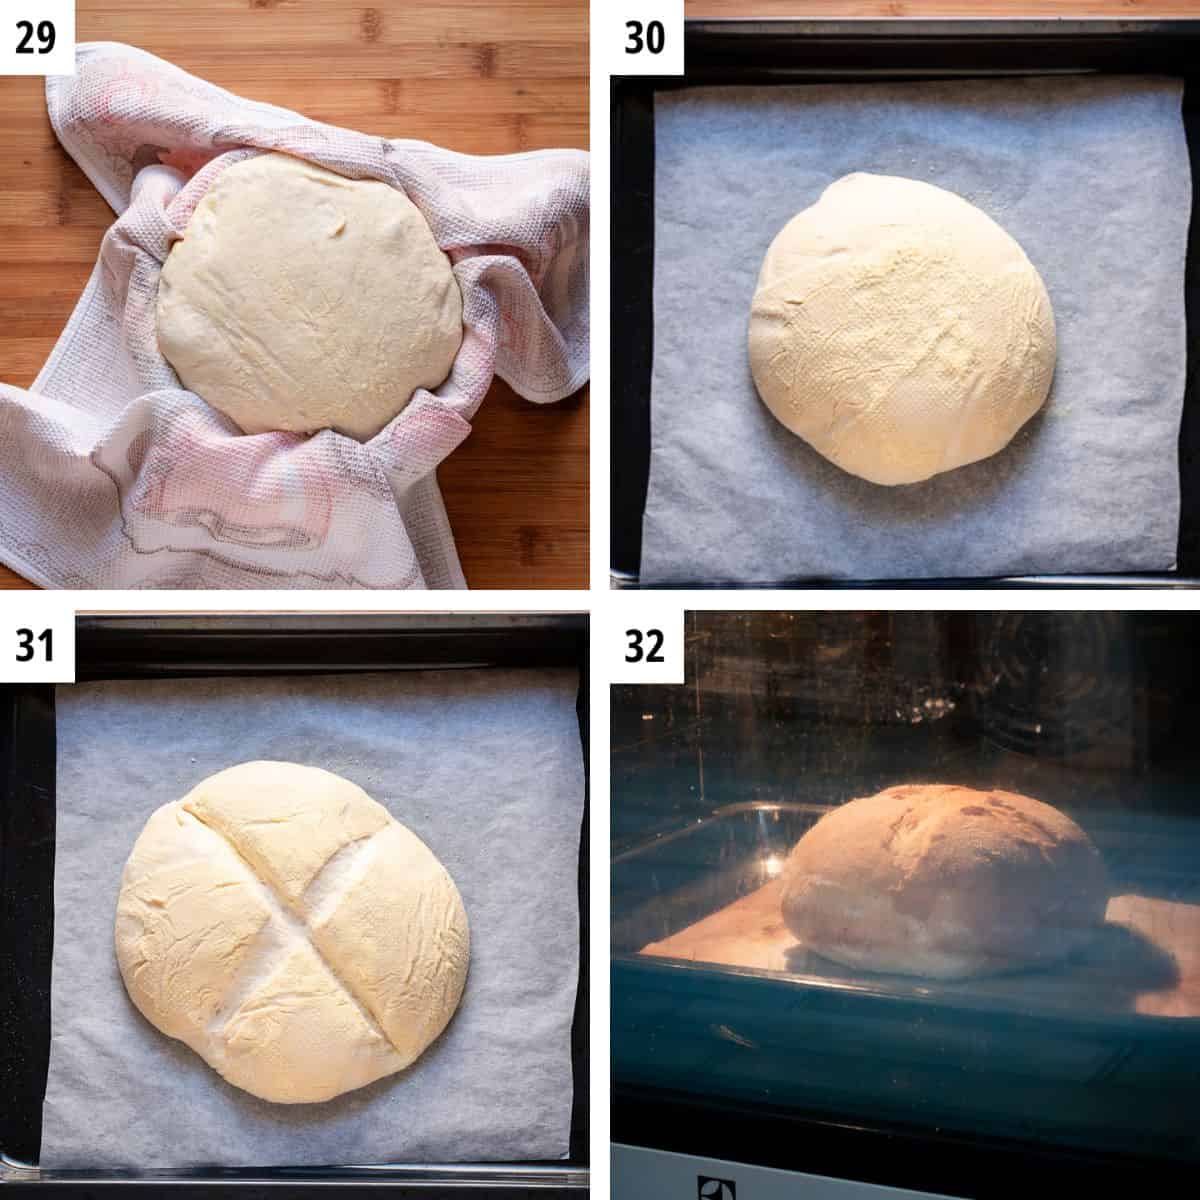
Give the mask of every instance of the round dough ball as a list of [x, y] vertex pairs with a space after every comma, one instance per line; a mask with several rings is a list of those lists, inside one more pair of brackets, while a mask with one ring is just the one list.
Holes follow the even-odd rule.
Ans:
[[1016, 241], [980, 210], [951, 192], [911, 179], [855, 173], [830, 184], [816, 203], [795, 216], [773, 240], [761, 268], [749, 325], [749, 360], [759, 394], [778, 420], [843, 470], [879, 485], [909, 484], [985, 458], [1001, 450], [1046, 401], [1056, 361], [1056, 335], [1051, 305], [1042, 280]]
[[267, 153], [239, 161], [223, 171], [198, 204], [180, 241], [174, 244], [162, 269], [156, 307], [159, 348], [186, 386], [250, 434], [279, 430], [308, 433], [328, 427], [363, 441], [375, 435], [407, 405], [417, 387], [434, 388], [446, 380], [462, 340], [462, 297], [450, 264], [421, 213], [401, 190], [378, 180], [353, 180], [285, 154]]
[[249, 762], [217, 773], [151, 815], [124, 868], [115, 924], [116, 956], [127, 991], [140, 1012], [162, 1032], [187, 1044], [230, 1083], [270, 1102], [299, 1103], [325, 1101], [407, 1067], [440, 1035], [460, 1002], [469, 962], [469, 929], [461, 897], [448, 873], [425, 844], [353, 783], [323, 770], [282, 762]]
[[830, 959], [860, 969], [949, 979], [1042, 966], [1065, 957], [1090, 942], [1104, 921], [1110, 887], [1103, 860], [1083, 829], [1055, 808], [1020, 794], [940, 785], [902, 785], [842, 805], [817, 821], [792, 849], [783, 871], [782, 914], [789, 930], [810, 949]]

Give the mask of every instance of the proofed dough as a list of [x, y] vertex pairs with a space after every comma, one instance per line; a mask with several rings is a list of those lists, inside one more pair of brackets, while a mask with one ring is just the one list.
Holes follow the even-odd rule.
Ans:
[[164, 805], [149, 818], [126, 863], [117, 907], [115, 941], [119, 968], [134, 1005], [161, 1031], [186, 1043], [232, 1084], [267, 1100], [283, 1103], [321, 1102], [409, 1066], [441, 1034], [459, 1003], [467, 972], [470, 936], [463, 903], [449, 874], [425, 844], [353, 783], [323, 770], [281, 762], [250, 762], [208, 777], [181, 800]]
[[782, 915], [790, 931], [811, 950], [840, 963], [868, 970], [951, 979], [1055, 963], [1089, 943], [1104, 922], [1110, 886], [1103, 859], [1085, 832], [1063, 812], [1029, 797], [1000, 790], [983, 791], [952, 785], [909, 784], [845, 803], [821, 818], [796, 844], [783, 867]]
[[336, 430], [359, 439], [371, 438], [405, 407], [418, 387], [435, 388], [446, 379], [462, 340], [462, 298], [450, 264], [420, 211], [399, 188], [374, 180], [353, 180], [285, 154], [267, 153], [239, 161], [222, 172], [197, 205], [181, 240], [172, 247], [161, 272], [157, 304], [158, 345], [186, 387], [231, 418], [244, 432]]
[[843, 470], [880, 485], [909, 484], [979, 460], [1000, 451], [1046, 400], [1056, 361], [1056, 335], [1051, 305], [1040, 276], [1016, 241], [979, 209], [951, 192], [912, 179], [856, 173], [837, 180], [781, 230], [766, 253], [753, 299], [749, 330], [750, 365], [758, 391], [774, 416]]

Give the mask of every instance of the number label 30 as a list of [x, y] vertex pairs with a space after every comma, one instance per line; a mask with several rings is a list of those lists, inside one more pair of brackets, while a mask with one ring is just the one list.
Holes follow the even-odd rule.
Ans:
[[662, 54], [665, 42], [665, 30], [661, 21], [653, 20], [645, 24], [638, 20], [629, 20], [625, 22], [627, 34], [625, 54], [636, 54], [646, 51], [652, 54]]
[[684, 0], [624, 0], [626, 2], [592, 6], [592, 18], [597, 44], [605, 47], [607, 61], [597, 65], [612, 75], [682, 75], [684, 71]]

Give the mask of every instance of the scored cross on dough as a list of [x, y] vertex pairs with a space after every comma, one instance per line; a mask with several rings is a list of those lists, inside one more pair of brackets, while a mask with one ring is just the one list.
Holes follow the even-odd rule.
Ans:
[[210, 777], [183, 799], [156, 810], [139, 838], [125, 870], [116, 923], [117, 955], [126, 987], [139, 1010], [162, 1031], [185, 1042], [232, 1083], [267, 1100], [288, 1103], [322, 1101], [409, 1066], [442, 1031], [461, 999], [470, 949], [466, 915], [453, 881], [426, 845], [353, 784], [327, 772], [285, 763], [249, 763]]

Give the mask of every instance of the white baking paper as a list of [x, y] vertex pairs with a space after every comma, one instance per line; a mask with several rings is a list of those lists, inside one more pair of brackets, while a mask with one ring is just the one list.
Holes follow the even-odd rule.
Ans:
[[[58, 764], [51, 1048], [41, 1155], [43, 1167], [249, 1166], [550, 1159], [567, 1156], [573, 1085], [569, 1043], [578, 972], [578, 851], [583, 802], [582, 753], [575, 709], [578, 675], [576, 671], [491, 669], [348, 676], [123, 682], [60, 687], [57, 692]], [[114, 959], [113, 921], [122, 867], [148, 815], [218, 769], [252, 759], [283, 759], [326, 768], [355, 781], [426, 842], [454, 877], [468, 912], [473, 942], [463, 1003], [443, 1035], [409, 1070], [321, 1105], [271, 1105], [229, 1085], [188, 1048], [156, 1031], [129, 1002]]]
[[[1184, 268], [1191, 185], [1178, 80], [1132, 77], [1038, 78], [1004, 80], [691, 89], [658, 94], [656, 109], [655, 241], [651, 464], [641, 568], [643, 582], [770, 582], [809, 578], [925, 578], [1033, 573], [1101, 573], [1174, 568], [1179, 518], [1177, 447], [1185, 374]], [[1004, 452], [914, 486], [882, 487], [840, 471], [779, 424], [759, 400], [749, 370], [746, 337], [751, 299], [765, 250], [783, 225], [836, 179], [856, 171], [906, 176], [948, 188], [980, 207], [1018, 240], [1047, 283], [1060, 343], [1050, 401]]]

